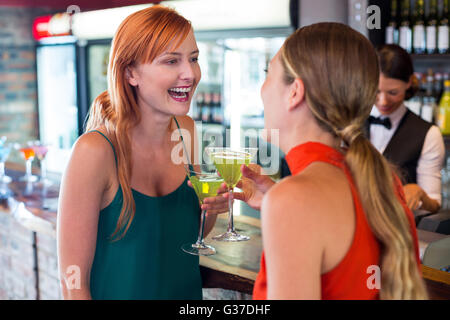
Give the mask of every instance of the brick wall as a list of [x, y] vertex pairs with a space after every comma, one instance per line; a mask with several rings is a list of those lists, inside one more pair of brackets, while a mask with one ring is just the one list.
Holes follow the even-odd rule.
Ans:
[[[36, 81], [36, 68], [35, 45], [32, 35], [32, 23], [34, 18], [38, 16], [48, 14], [50, 11], [46, 9], [26, 8], [18, 7], [0, 7], [0, 136], [6, 135], [10, 142], [22, 142], [38, 138], [37, 94]], [[24, 163], [17, 152], [12, 152], [9, 161]]]

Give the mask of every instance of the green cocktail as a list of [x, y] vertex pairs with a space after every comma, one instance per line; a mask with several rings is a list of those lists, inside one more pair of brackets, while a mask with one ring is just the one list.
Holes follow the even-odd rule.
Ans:
[[[196, 168], [197, 170], [186, 169], [186, 172], [198, 197], [201, 206], [205, 198], [218, 196], [216, 195], [221, 185], [224, 181], [217, 173], [215, 170], [211, 172], [211, 166], [205, 165], [201, 165]], [[202, 210], [201, 217], [199, 234], [196, 243], [193, 244], [189, 243], [183, 245], [182, 250], [187, 253], [195, 255], [213, 255], [216, 251], [214, 247], [205, 244], [203, 239], [204, 233], [205, 218], [206, 210]]]
[[242, 174], [240, 168], [242, 164], [249, 165], [252, 157], [250, 153], [243, 152], [227, 151], [218, 152], [211, 155], [212, 160], [218, 171], [225, 181], [229, 187], [234, 188], [241, 178]]
[[237, 233], [234, 228], [232, 198], [233, 200], [233, 190], [234, 188], [241, 178], [242, 174], [240, 169], [242, 165], [248, 165], [255, 156], [258, 150], [257, 148], [241, 148], [237, 149], [209, 147], [204, 149], [211, 159], [220, 174], [223, 178], [228, 187], [229, 196], [228, 200], [229, 210], [229, 219], [227, 231], [220, 235], [213, 237], [214, 240], [223, 241], [245, 241], [250, 239], [250, 237], [243, 235]]
[[220, 186], [225, 180], [217, 176], [190, 176], [189, 178], [192, 184], [201, 204], [203, 204], [203, 200], [208, 197], [215, 197]]

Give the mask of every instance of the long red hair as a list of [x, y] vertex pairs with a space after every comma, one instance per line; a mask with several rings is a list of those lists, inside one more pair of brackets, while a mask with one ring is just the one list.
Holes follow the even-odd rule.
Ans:
[[125, 76], [127, 67], [142, 63], [151, 63], [156, 57], [164, 52], [170, 45], [174, 44], [176, 48], [182, 43], [189, 33], [192, 27], [190, 22], [172, 9], [158, 5], [141, 10], [130, 15], [121, 23], [112, 41], [108, 70], [108, 89], [99, 95], [94, 101], [91, 107], [85, 133], [105, 126], [106, 134], [114, 146], [117, 158], [117, 171], [119, 183], [122, 189], [123, 201], [121, 212], [112, 239], [121, 233], [117, 240], [123, 238], [128, 230], [134, 217], [135, 211], [135, 205], [130, 184], [132, 174], [131, 147], [130, 129], [140, 122], [141, 117], [134, 87], [129, 84]]

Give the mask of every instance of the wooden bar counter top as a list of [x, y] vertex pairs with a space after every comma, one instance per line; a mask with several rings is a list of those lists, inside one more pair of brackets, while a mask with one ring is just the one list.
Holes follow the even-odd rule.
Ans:
[[[227, 224], [227, 214], [218, 217], [215, 227], [206, 238], [205, 242], [215, 247], [217, 251], [216, 255], [199, 257], [204, 288], [221, 288], [251, 294], [254, 282], [260, 267], [260, 259], [262, 251], [262, 242], [260, 224], [260, 220], [249, 216], [241, 215], [235, 217], [235, 227], [239, 233], [250, 236], [251, 240], [242, 242], [222, 242], [211, 240], [213, 236], [225, 231]], [[8, 186], [12, 193], [7, 198], [3, 193], [3, 198], [0, 203], [0, 211], [9, 213], [21, 224], [33, 231], [56, 237], [57, 206], [59, 186], [57, 181], [52, 185], [45, 189], [37, 183], [30, 184], [16, 181], [23, 173], [16, 165], [6, 165], [10, 170], [6, 172], [15, 179]], [[429, 290], [430, 299], [441, 299], [450, 300], [450, 273], [445, 272], [422, 265], [422, 272]], [[418, 229], [419, 239], [421, 238], [421, 233]]]

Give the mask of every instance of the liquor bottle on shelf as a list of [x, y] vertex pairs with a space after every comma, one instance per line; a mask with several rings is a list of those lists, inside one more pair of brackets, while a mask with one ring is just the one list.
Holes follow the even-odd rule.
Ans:
[[439, 110], [439, 116], [438, 125], [441, 130], [442, 134], [446, 135], [450, 134], [450, 80], [446, 80], [444, 84], [445, 87], [444, 92], [440, 101]]
[[399, 31], [399, 45], [403, 48], [409, 53], [413, 52], [412, 51], [412, 32], [410, 18], [410, 1], [408, 0], [404, 0], [402, 1], [401, 12], [401, 19]]
[[426, 53], [426, 38], [425, 21], [424, 0], [416, 0], [415, 5], [413, 25], [412, 27], [413, 33], [413, 49], [414, 53], [418, 54], [422, 54]]
[[202, 122], [208, 123], [210, 122], [211, 114], [211, 93], [209, 92], [205, 92], [204, 95], [204, 103], [202, 109]]
[[436, 107], [437, 109], [436, 101], [434, 95], [434, 78], [432, 69], [428, 69], [428, 72], [425, 81], [424, 87], [425, 93], [422, 99], [421, 115], [422, 119], [423, 119], [431, 123], [435, 122]]
[[202, 119], [202, 109], [204, 101], [204, 96], [203, 92], [197, 92], [196, 97], [196, 105], [194, 109], [193, 115], [193, 119], [196, 121], [201, 121]]
[[426, 26], [426, 50], [428, 54], [433, 54], [437, 52], [437, 34], [438, 12], [438, 7], [437, 0], [430, 0], [429, 13]]
[[436, 100], [436, 101], [440, 101], [440, 98], [442, 94], [443, 90], [443, 74], [439, 72], [436, 72], [435, 75], [434, 92], [434, 96]]
[[442, 14], [440, 17], [438, 25], [438, 52], [441, 54], [445, 54], [450, 53], [449, 48], [449, 0], [443, 0], [443, 7]]
[[222, 111], [221, 100], [221, 96], [220, 92], [215, 92], [212, 97], [213, 105], [213, 112], [212, 114], [214, 123], [221, 124], [223, 121]]
[[388, 44], [398, 44], [399, 40], [398, 20], [397, 16], [398, 4], [398, 0], [392, 0], [391, 3], [391, 13], [389, 23], [387, 27], [386, 28], [386, 39], [385, 43]]

